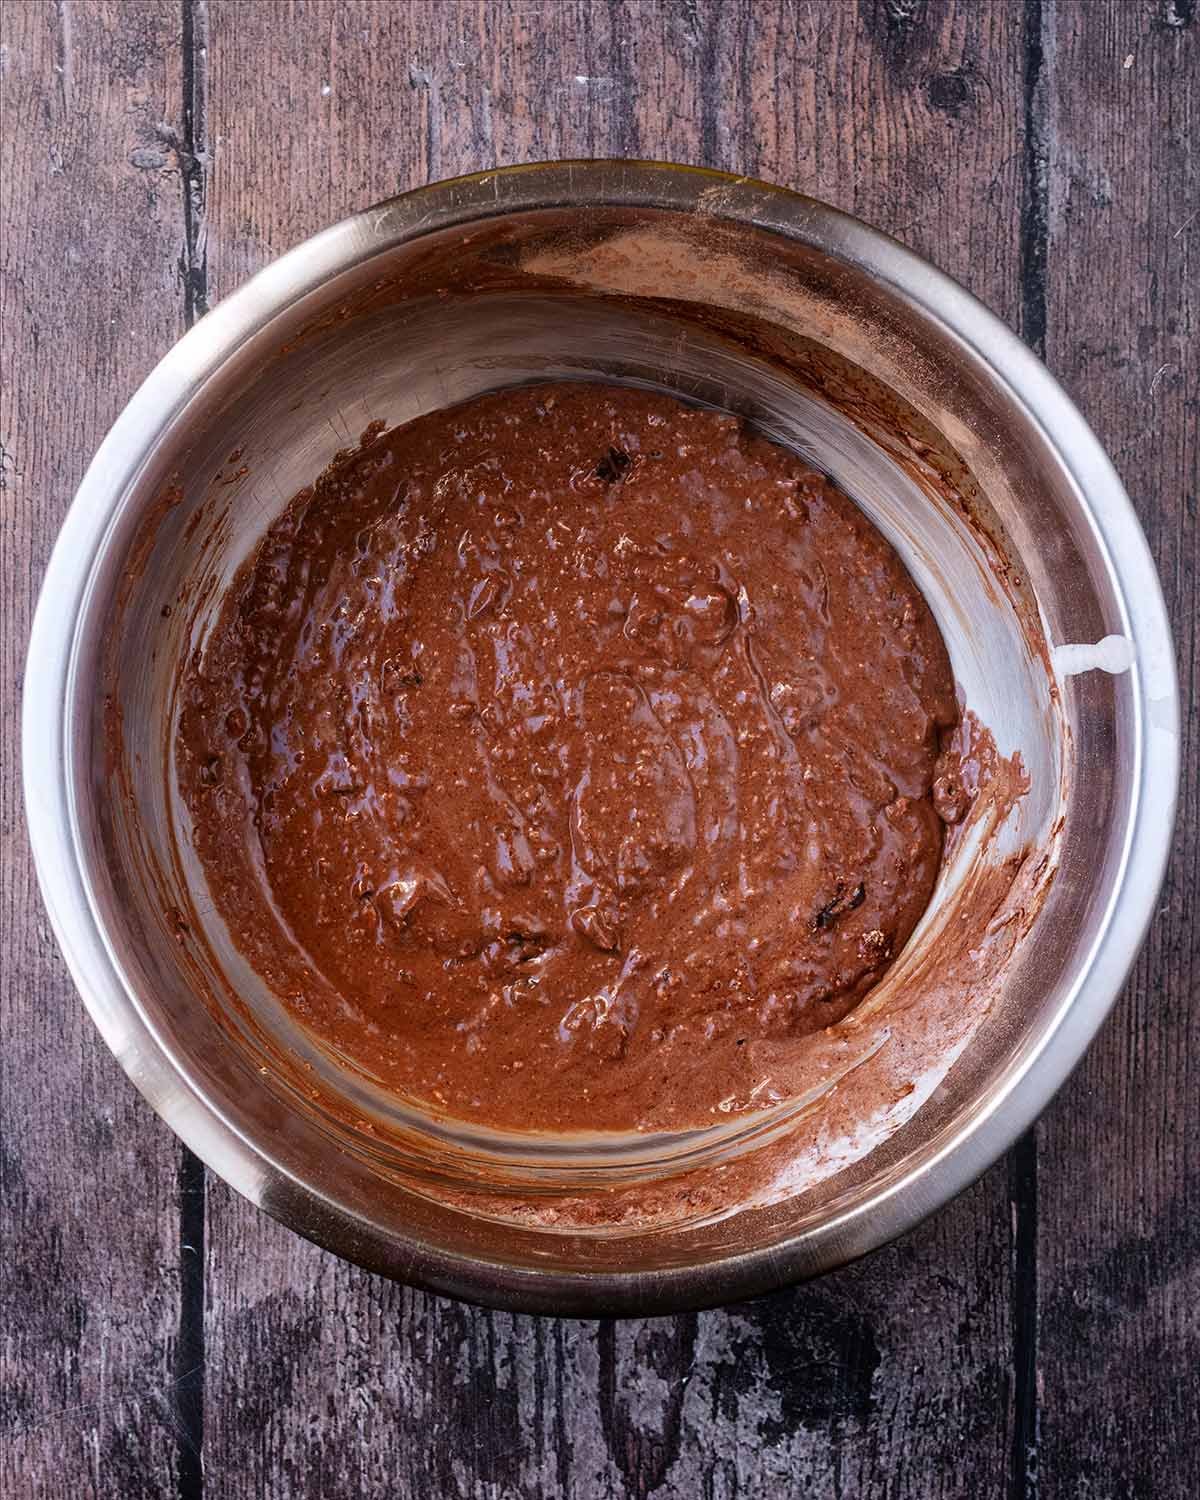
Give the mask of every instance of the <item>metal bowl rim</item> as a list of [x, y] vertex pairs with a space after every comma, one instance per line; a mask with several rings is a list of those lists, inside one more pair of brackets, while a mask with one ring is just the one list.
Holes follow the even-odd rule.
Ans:
[[[1104, 450], [1058, 382], [1002, 322], [951, 278], [880, 231], [818, 200], [750, 178], [667, 163], [575, 160], [504, 168], [434, 183], [373, 206], [326, 229], [272, 262], [214, 308], [165, 355], [125, 407], [84, 475], [52, 553], [35, 614], [25, 672], [22, 751], [26, 811], [36, 869], [51, 923], [78, 990], [107, 1044], [156, 1112], [219, 1176], [257, 1203], [272, 1182], [270, 1212], [297, 1231], [360, 1265], [439, 1292], [514, 1310], [580, 1315], [654, 1313], [736, 1300], [848, 1261], [906, 1231], [969, 1185], [1030, 1126], [1075, 1067], [1117, 998], [1153, 915], [1171, 843], [1179, 776], [1179, 699], [1171, 634], [1159, 579], [1129, 498]], [[1021, 1073], [939, 1151], [886, 1191], [793, 1240], [686, 1267], [599, 1273], [536, 1270], [435, 1250], [358, 1217], [286, 1172], [265, 1147], [243, 1135], [191, 1081], [186, 1068], [152, 1027], [107, 941], [88, 893], [67, 739], [74, 658], [91, 582], [121, 504], [172, 419], [244, 341], [329, 277], [427, 232], [498, 215], [588, 204], [700, 212], [792, 237], [866, 272], [971, 351], [1042, 436], [1070, 480], [1082, 514], [1099, 538], [1134, 647], [1134, 746], [1129, 828], [1111, 900], [1089, 955]]]

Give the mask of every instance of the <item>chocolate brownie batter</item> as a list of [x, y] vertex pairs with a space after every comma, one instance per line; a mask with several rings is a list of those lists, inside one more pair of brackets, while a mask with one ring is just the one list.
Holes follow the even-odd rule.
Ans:
[[707, 1123], [764, 1104], [773, 1061], [847, 1015], [899, 952], [927, 904], [940, 862], [944, 821], [960, 816], [963, 798], [936, 760], [957, 712], [947, 652], [927, 606], [890, 545], [828, 479], [730, 417], [633, 389], [562, 383], [499, 392], [367, 439], [294, 500], [234, 583], [204, 651], [184, 672], [178, 763], [181, 789], [213, 896], [245, 956], [322, 1043], [392, 1089], [474, 1122], [507, 1128], [640, 1129]]

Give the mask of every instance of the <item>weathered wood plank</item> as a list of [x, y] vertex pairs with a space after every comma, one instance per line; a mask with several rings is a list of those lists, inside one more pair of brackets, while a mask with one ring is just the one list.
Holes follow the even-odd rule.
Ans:
[[[568, 1324], [478, 1312], [379, 1282], [302, 1243], [216, 1185], [210, 1195], [206, 1390], [180, 1364], [179, 1319], [198, 1287], [180, 1274], [178, 1153], [119, 1074], [78, 1006], [41, 914], [25, 849], [12, 740], [0, 761], [0, 918], [4, 934], [5, 1345], [0, 1490], [94, 1494], [541, 1496], [951, 1495], [1011, 1491], [1194, 1494], [1200, 1469], [1186, 1373], [1198, 1360], [1195, 1091], [1195, 942], [1200, 770], [1193, 717], [1179, 847], [1159, 920], [1122, 1008], [1039, 1133], [1038, 1262], [1017, 1287], [1042, 1294], [1023, 1426], [1014, 1426], [1009, 1214], [1003, 1168], [902, 1242], [822, 1283], [722, 1313], [620, 1324]], [[874, 220], [932, 256], [1028, 334], [1045, 322], [1047, 354], [1118, 459], [1155, 547], [1178, 631], [1188, 702], [1196, 704], [1197, 325], [1195, 260], [1197, 23], [1184, 0], [1051, 4], [658, 0], [216, 5], [206, 52], [203, 7], [173, 5], [21, 2], [3, 8], [5, 269], [5, 345], [31, 351], [1, 394], [5, 522], [0, 529], [0, 658], [6, 707], [17, 684], [34, 588], [64, 505], [105, 426], [182, 322], [274, 254], [339, 215], [415, 183], [494, 162], [573, 154], [644, 154], [737, 167], [804, 188]], [[1039, 1411], [1044, 1444], [1005, 1475], [1012, 1435], [1037, 1437]], [[206, 1474], [187, 1449], [204, 1399]], [[1038, 152], [1028, 158], [1021, 124], [1028, 108]], [[71, 276], [69, 302], [46, 268]], [[1038, 87], [1026, 98], [1028, 42]]]
[[4, 1337], [0, 1400], [0, 1492], [7, 1495], [158, 1496], [169, 1491], [179, 1458], [174, 1393], [179, 1261], [176, 1144], [128, 1084], [83, 1010], [49, 930], [29, 860], [20, 793], [18, 706], [25, 648], [36, 589], [59, 523], [91, 453], [139, 380], [182, 329], [176, 267], [181, 237], [180, 186], [160, 124], [177, 116], [179, 15], [177, 6], [22, 2], [1, 7], [3, 90], [0, 173], [4, 196], [3, 275], [4, 385], [0, 395], [0, 680], [0, 924], [5, 949], [0, 991], [5, 1041], [0, 1057], [5, 1221], [0, 1300]]
[[1040, 1179], [1040, 1372], [1043, 1390], [1041, 1477], [1045, 1492], [1190, 1497], [1200, 1493], [1200, 1428], [1196, 1422], [1195, 1372], [1200, 1366], [1200, 1133], [1195, 1124], [1200, 1085], [1200, 976], [1197, 895], [1200, 885], [1200, 737], [1197, 730], [1200, 386], [1200, 18], [1194, 5], [1168, 0], [1139, 5], [1075, 1], [1047, 9], [1044, 25], [1048, 76], [1045, 136], [1049, 195], [1047, 355], [1110, 451], [1134, 499], [1157, 560], [1176, 634], [1185, 700], [1185, 766], [1176, 851], [1154, 926], [1124, 998], [1079, 1072], [1043, 1124]]
[[[560, 1324], [469, 1309], [377, 1282], [285, 1233], [216, 1184], [210, 1191], [205, 1477], [222, 1495], [605, 1496], [751, 1497], [796, 1493], [956, 1495], [1000, 1488], [1007, 1472], [1010, 1410], [1009, 1212], [1002, 1168], [904, 1242], [821, 1284], [726, 1312], [622, 1324]], [[566, 155], [642, 154], [737, 167], [807, 189], [888, 226], [926, 250], [1014, 322], [1019, 315], [1023, 36], [1019, 11], [1000, 6], [660, 3], [239, 5], [219, 0], [211, 7], [208, 56], [211, 151], [207, 221], [209, 291], [217, 298], [276, 253], [343, 213], [429, 179], [496, 163]]]

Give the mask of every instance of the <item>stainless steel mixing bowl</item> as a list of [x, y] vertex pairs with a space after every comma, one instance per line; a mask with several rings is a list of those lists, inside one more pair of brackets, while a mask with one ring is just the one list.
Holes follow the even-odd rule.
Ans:
[[[218, 1174], [294, 1229], [367, 1267], [448, 1293], [509, 1307], [568, 1313], [652, 1311], [731, 1300], [834, 1266], [901, 1232], [970, 1183], [1033, 1120], [1076, 1063], [1110, 1008], [1147, 928], [1168, 853], [1178, 773], [1178, 703], [1171, 642], [1157, 578], [1128, 498], [1094, 436], [1045, 368], [979, 302], [891, 239], [820, 203], [746, 179], [657, 164], [598, 162], [521, 167], [434, 185], [365, 211], [289, 252], [220, 305], [170, 351], [124, 410], [90, 467], [60, 534], [35, 618], [24, 696], [24, 766], [29, 823], [46, 905], [80, 991], [107, 1042], [152, 1106]], [[364, 1147], [353, 1126], [310, 1106], [303, 1087], [281, 1085], [254, 1039], [269, 1034], [318, 1078], [323, 1066], [228, 943], [181, 830], [169, 755], [177, 662], [201, 642], [222, 587], [290, 497], [376, 419], [391, 425], [480, 391], [535, 377], [636, 380], [737, 411], [833, 473], [895, 542], [938, 614], [966, 701], [1028, 769], [1032, 790], [1000, 833], [1000, 847], [1043, 850], [1045, 881], [978, 1023], [881, 1132], [759, 1206], [700, 1220], [598, 1234], [548, 1222], [535, 1228], [455, 1207]], [[970, 858], [951, 858], [913, 953], [936, 956]], [[906, 955], [893, 986], [923, 982]], [[219, 1002], [222, 984], [255, 1020]]]

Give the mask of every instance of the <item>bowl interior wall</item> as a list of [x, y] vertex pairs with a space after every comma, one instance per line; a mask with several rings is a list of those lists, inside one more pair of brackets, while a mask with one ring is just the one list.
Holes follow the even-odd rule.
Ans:
[[[242, 1134], [270, 1145], [284, 1179], [271, 1191], [287, 1201], [291, 1177], [384, 1230], [397, 1227], [446, 1253], [536, 1267], [655, 1270], [792, 1239], [874, 1197], [937, 1153], [1004, 1089], [1054, 1023], [1116, 879], [1128, 821], [1134, 712], [1127, 678], [1094, 672], [1055, 681], [1041, 646], [1095, 640], [1124, 628], [1101, 548], [1075, 514], [1069, 482], [1035, 427], [1001, 406], [970, 352], [879, 285], [811, 250], [745, 229], [720, 248], [693, 244], [692, 276], [682, 277], [692, 225], [657, 215], [651, 228], [681, 242], [673, 277], [630, 252], [619, 275], [604, 257], [640, 230], [625, 213], [595, 220], [582, 244], [546, 212], [509, 219], [502, 236], [472, 237], [452, 229], [358, 265], [262, 328], [177, 415], [124, 501], [110, 558], [94, 579], [70, 699], [77, 754], [92, 769], [79, 795], [91, 799], [93, 893], [115, 953], [157, 1034]], [[934, 1096], [887, 1145], [807, 1194], [721, 1222], [624, 1240], [548, 1234], [480, 1221], [425, 1200], [384, 1175], [305, 1105], [302, 1077], [281, 1083], [262, 1074], [252, 1033], [197, 998], [237, 990], [264, 1034], [302, 1055], [307, 1043], [232, 947], [189, 849], [171, 830], [186, 823], [163, 752], [180, 654], [200, 647], [223, 589], [289, 499], [376, 420], [391, 426], [499, 386], [541, 379], [597, 379], [641, 383], [734, 411], [806, 456], [840, 482], [896, 546], [938, 616], [966, 702], [994, 732], [1003, 753], [1020, 752], [1033, 786], [1007, 831], [1011, 844], [1038, 841], [1063, 818], [1059, 877], [989, 1021]], [[116, 703], [124, 750], [117, 797], [103, 732]], [[969, 504], [946, 502], [936, 480], [949, 474]], [[943, 871], [937, 901], [963, 876], [952, 860]], [[181, 911], [204, 932], [181, 931]], [[903, 445], [919, 429], [920, 449]]]

